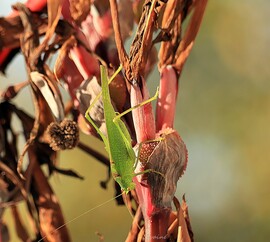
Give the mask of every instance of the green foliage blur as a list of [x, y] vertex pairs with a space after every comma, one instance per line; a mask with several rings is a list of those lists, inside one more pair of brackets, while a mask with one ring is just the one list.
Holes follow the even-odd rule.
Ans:
[[[187, 200], [196, 241], [205, 242], [258, 241], [263, 242], [269, 241], [270, 227], [270, 190], [268, 186], [270, 182], [270, 128], [268, 127], [270, 119], [270, 70], [268, 66], [270, 58], [268, 47], [270, 41], [269, 18], [270, 0], [250, 1], [215, 0], [209, 1], [200, 31], [181, 78], [175, 128], [179, 132], [186, 144], [189, 152], [189, 160], [187, 170], [178, 183], [177, 195], [180, 199], [185, 192]], [[51, 178], [54, 189], [62, 205], [66, 222], [109, 199], [114, 195], [112, 182], [108, 190], [103, 190], [98, 182], [106, 177], [105, 167], [82, 152], [76, 150], [61, 152], [59, 165], [64, 168], [73, 168], [85, 177], [84, 181], [58, 176]], [[67, 225], [74, 241], [98, 241], [97, 231], [104, 235], [105, 241], [115, 242], [124, 241], [130, 227], [132, 219], [125, 207], [117, 207], [113, 201], [105, 205], [93, 210]], [[22, 59], [18, 58], [7, 70], [7, 77], [0, 76], [0, 88], [7, 86], [9, 82], [20, 81], [25, 79]], [[32, 107], [30, 98], [28, 93], [15, 98], [20, 108]], [[82, 140], [90, 145], [94, 144], [105, 154], [102, 143], [86, 136], [82, 136]], [[155, 72], [148, 83], [154, 88], [159, 78]], [[4, 218], [12, 225], [9, 211]], [[14, 237], [11, 241], [17, 241]]]

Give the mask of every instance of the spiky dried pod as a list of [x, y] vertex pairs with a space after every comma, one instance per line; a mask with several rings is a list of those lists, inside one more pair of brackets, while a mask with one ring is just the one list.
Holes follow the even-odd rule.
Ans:
[[52, 149], [56, 151], [60, 150], [71, 149], [72, 149], [78, 144], [79, 140], [79, 130], [76, 122], [66, 119], [64, 119], [60, 124], [55, 122], [51, 123], [48, 127], [46, 132], [47, 132], [49, 139], [49, 144]]

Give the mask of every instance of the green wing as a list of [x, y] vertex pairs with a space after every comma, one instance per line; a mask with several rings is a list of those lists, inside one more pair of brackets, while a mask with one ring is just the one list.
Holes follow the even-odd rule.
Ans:
[[101, 66], [102, 94], [107, 132], [108, 146], [110, 150], [110, 157], [112, 166], [112, 170], [114, 178], [120, 185], [123, 190], [127, 190], [133, 186], [132, 179], [134, 175], [134, 168], [133, 168], [135, 161], [135, 154], [132, 148], [131, 142], [131, 138], [127, 129], [123, 121], [119, 119], [115, 122], [117, 116], [115, 112], [114, 108], [111, 102], [108, 84], [108, 79], [106, 69], [105, 67]]

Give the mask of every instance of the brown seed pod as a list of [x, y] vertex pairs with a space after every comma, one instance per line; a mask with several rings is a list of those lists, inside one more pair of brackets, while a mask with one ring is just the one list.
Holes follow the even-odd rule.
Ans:
[[79, 140], [79, 130], [76, 122], [66, 119], [64, 119], [60, 124], [55, 122], [51, 123], [48, 127], [46, 132], [47, 132], [49, 139], [49, 144], [52, 149], [56, 151], [61, 150], [69, 149], [73, 149], [78, 144]]
[[[139, 155], [143, 157], [142, 161], [145, 163], [144, 170], [152, 170], [144, 175], [143, 182], [150, 187], [153, 203], [157, 207], [171, 207], [171, 203], [173, 199], [176, 189], [177, 183], [179, 179], [184, 172], [186, 168], [187, 162], [187, 151], [186, 146], [183, 141], [179, 135], [175, 130], [169, 128], [164, 130], [159, 133], [157, 138], [162, 138], [162, 140], [154, 143], [155, 147], [152, 152], [146, 163], [145, 162], [145, 156], [150, 150], [144, 151], [143, 155]], [[151, 146], [151, 143], [148, 144]]]

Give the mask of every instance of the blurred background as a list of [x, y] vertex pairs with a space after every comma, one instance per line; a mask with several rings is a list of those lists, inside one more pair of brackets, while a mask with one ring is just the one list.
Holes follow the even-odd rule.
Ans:
[[[175, 126], [185, 142], [189, 152], [188, 167], [183, 177], [179, 180], [177, 194], [178, 198], [185, 194], [189, 207], [192, 225], [196, 241], [204, 242], [255, 241], [269, 241], [270, 233], [270, 147], [270, 130], [269, 126], [270, 116], [270, 69], [268, 65], [270, 61], [269, 45], [270, 41], [269, 15], [270, 1], [266, 0], [252, 1], [215, 0], [209, 1], [199, 34], [180, 80], [180, 88]], [[50, 179], [62, 206], [66, 222], [111, 198], [114, 194], [112, 181], [108, 190], [103, 190], [98, 182], [106, 177], [106, 168], [78, 149], [60, 153], [60, 167], [72, 168], [85, 177], [84, 181], [58, 175]], [[74, 241], [99, 241], [96, 232], [102, 233], [106, 241], [115, 242], [124, 241], [129, 230], [132, 219], [125, 207], [118, 207], [112, 201], [80, 217], [67, 225]], [[0, 75], [0, 90], [12, 83], [24, 81], [26, 78], [22, 55], [17, 57], [9, 67], [5, 76]], [[29, 90], [25, 89], [15, 100], [19, 107], [29, 112], [34, 113]], [[5, 17], [11, 10], [11, 4], [16, 2], [7, 0], [0, 3], [0, 15]], [[82, 140], [90, 145], [95, 144], [97, 149], [104, 153], [103, 144], [95, 139], [82, 135]], [[148, 83], [154, 91], [159, 79], [157, 73], [153, 73]], [[12, 233], [13, 222], [7, 209], [4, 219], [10, 226]], [[12, 241], [17, 242], [17, 238], [13, 234]], [[22, 212], [25, 205], [21, 205]], [[27, 227], [27, 218], [24, 223]]]

